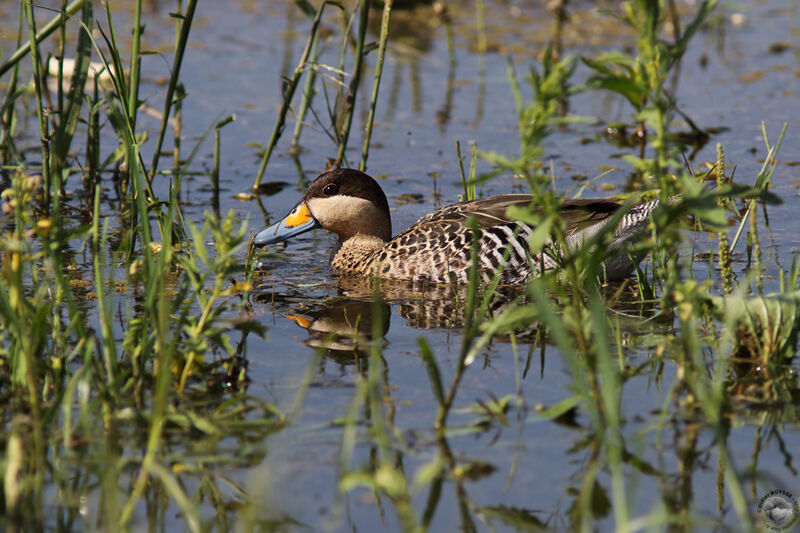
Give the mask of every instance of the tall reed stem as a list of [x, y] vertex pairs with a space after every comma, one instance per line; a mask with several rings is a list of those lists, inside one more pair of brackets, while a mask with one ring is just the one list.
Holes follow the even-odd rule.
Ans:
[[323, 12], [326, 6], [333, 5], [340, 7], [338, 3], [325, 0], [320, 6], [312, 23], [309, 37], [307, 41], [301, 58], [292, 76], [285, 85], [282, 105], [280, 109], [278, 118], [273, 129], [271, 136], [263, 155], [257, 175], [252, 187], [255, 190], [259, 188], [261, 180], [264, 174], [273, 150], [283, 132], [287, 113], [301, 76], [306, 67], [309, 56], [311, 52], [312, 46], [317, 36], [317, 32]]
[[365, 134], [361, 160], [359, 168], [362, 172], [366, 170], [366, 165], [371, 138], [373, 124], [378, 93], [380, 85], [388, 36], [390, 18], [393, 0], [385, 0], [384, 4], [379, 47], [378, 56], [375, 69], [373, 88]]
[[38, 44], [32, 0], [24, 0], [24, 7], [29, 33], [29, 45], [32, 52], [32, 59], [36, 100], [36, 109], [41, 141], [42, 174], [44, 189], [44, 207], [49, 210], [51, 193], [51, 183], [49, 167], [50, 151], [50, 140], [48, 124], [44, 112], [43, 95], [41, 86], [43, 70]]
[[[0, 77], [2, 77], [6, 72], [17, 64], [31, 49], [32, 40], [30, 40], [20, 47], [11, 55], [7, 61], [0, 66]], [[38, 32], [33, 43], [37, 45], [57, 29], [59, 28], [62, 22], [62, 15], [59, 14], [42, 27]], [[73, 16], [88, 0], [75, 0], [68, 5], [65, 12], [67, 16]], [[24, 9], [27, 13], [27, 5], [29, 2], [25, 1], [25, 7]]]
[[337, 156], [334, 167], [340, 167], [344, 158], [344, 153], [346, 149], [355, 108], [355, 102], [361, 77], [363, 60], [365, 54], [364, 49], [370, 4], [370, 0], [361, 0], [358, 40], [356, 45], [354, 71], [352, 77], [346, 102], [346, 112], [343, 127], [342, 127]]
[[144, 28], [141, 23], [142, 0], [136, 0], [134, 8], [134, 22], [131, 57], [130, 80], [128, 98], [128, 110], [132, 127], [135, 130], [138, 106], [138, 100], [141, 60], [140, 48], [141, 42], [141, 35]]
[[188, 39], [189, 32], [197, 4], [197, 0], [189, 0], [183, 18], [180, 35], [177, 44], [164, 106], [162, 114], [162, 119], [150, 169], [147, 178], [149, 183], [151, 183], [156, 173], [159, 159], [168, 122], [175, 92], [178, 82], [180, 70]]
[[[292, 139], [292, 144], [290, 150], [293, 155], [300, 154], [300, 149], [299, 140], [304, 124], [305, 117], [315, 94], [314, 83], [316, 79], [316, 71], [312, 68], [306, 77], [303, 89], [300, 107], [297, 113], [297, 119]], [[313, 43], [311, 54], [311, 64], [316, 64], [318, 56], [319, 39], [315, 39]]]

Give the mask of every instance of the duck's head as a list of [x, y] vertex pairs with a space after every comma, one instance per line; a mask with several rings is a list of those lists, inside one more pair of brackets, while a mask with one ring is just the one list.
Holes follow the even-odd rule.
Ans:
[[278, 222], [259, 232], [255, 237], [254, 244], [259, 247], [283, 241], [317, 227], [321, 227], [336, 233], [342, 242], [356, 235], [374, 236], [387, 242], [391, 237], [391, 223], [388, 203], [385, 195], [376, 181], [366, 174], [354, 169], [338, 169], [319, 175], [308, 189], [301, 200], [288, 215]]

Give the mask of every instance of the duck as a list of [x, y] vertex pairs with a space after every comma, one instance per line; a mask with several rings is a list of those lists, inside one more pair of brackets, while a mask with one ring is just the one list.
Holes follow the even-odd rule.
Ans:
[[[356, 169], [341, 168], [322, 173], [310, 185], [300, 201], [285, 217], [254, 235], [253, 245], [259, 248], [286, 240], [316, 228], [325, 228], [339, 237], [330, 262], [335, 275], [364, 277], [375, 276], [390, 280], [467, 285], [472, 261], [473, 228], [478, 228], [478, 276], [483, 283], [489, 283], [498, 278], [501, 285], [521, 285], [544, 271], [559, 268], [563, 256], [552, 242], [537, 250], [532, 247], [533, 225], [507, 216], [508, 208], [534, 209], [531, 194], [501, 194], [442, 207], [424, 216], [407, 229], [393, 237], [389, 205], [385, 194], [375, 179]], [[560, 201], [559, 214], [565, 222], [565, 245], [573, 251], [610, 223], [618, 224], [604, 245], [605, 258], [600, 268], [607, 281], [618, 281], [629, 277], [642, 257], [632, 257], [627, 244], [648, 234], [651, 215], [659, 204], [658, 200], [634, 204], [621, 218], [618, 213], [624, 204], [614, 199], [564, 199]]]

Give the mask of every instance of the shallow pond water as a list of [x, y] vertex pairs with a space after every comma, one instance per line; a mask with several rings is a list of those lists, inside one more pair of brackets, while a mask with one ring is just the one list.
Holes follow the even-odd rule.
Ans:
[[[255, 516], [231, 519], [275, 530], [391, 531], [404, 529], [390, 502], [365, 488], [338, 494], [344, 418], [368, 369], [369, 351], [376, 341], [386, 369], [381, 378], [397, 443], [391, 450], [397, 467], [407, 475], [415, 514], [428, 514], [430, 531], [578, 528], [573, 519], [580, 489], [601, 445], [582, 415], [546, 420], [537, 413], [572, 396], [573, 376], [557, 348], [521, 337], [515, 345], [499, 337], [482, 350], [463, 376], [450, 422], [454, 428], [445, 443], [434, 439], [436, 403], [417, 339], [427, 339], [446, 384], [451, 381], [461, 346], [461, 330], [441, 298], [398, 297], [377, 305], [339, 289], [327, 263], [335, 237], [317, 230], [276, 249], [282, 256], [266, 258], [251, 298], [254, 317], [268, 329], [266, 337], [231, 335], [247, 364], [248, 392], [289, 413], [307, 380], [311, 382], [301, 406], [286, 426], [274, 431], [224, 439], [193, 449], [192, 434], [172, 436], [171, 450], [191, 456], [215, 452], [235, 459], [207, 469], [215, 476], [232, 479], [222, 498], [230, 510], [241, 500], [256, 502]], [[450, 50], [447, 27], [432, 5], [397, 10], [383, 77], [367, 171], [378, 178], [389, 199], [395, 233], [438, 206], [457, 201], [461, 188], [455, 142], [467, 153], [472, 141], [484, 152], [517, 153], [519, 141], [505, 58], [510, 58], [520, 77], [540, 56], [552, 33], [555, 17], [540, 1], [486, 2], [487, 54], [476, 52], [476, 6], [462, 1], [447, 4], [453, 31]], [[234, 210], [256, 230], [284, 215], [337, 150], [321, 126], [309, 118], [298, 157], [290, 156], [291, 119], [264, 176], [276, 194], [240, 200], [236, 194], [249, 191], [281, 102], [281, 79], [295, 69], [310, 23], [293, 2], [270, 1], [200, 2], [182, 71], [184, 154], [219, 119], [234, 112], [237, 119], [222, 130], [220, 212]], [[682, 111], [702, 128], [720, 128], [695, 154], [686, 154], [694, 167], [716, 159], [715, 143], [721, 142], [740, 182], [753, 183], [765, 156], [761, 122], [773, 143], [785, 121], [789, 129], [771, 185], [784, 204], [769, 207], [767, 290], [777, 290], [777, 265], [788, 266], [800, 245], [798, 198], [800, 79], [800, 4], [789, 0], [718, 6], [713, 23], [695, 36], [670, 88]], [[700, 526], [737, 528], [738, 519], [721, 484], [714, 435], [667, 397], [680, 365], [655, 355], [678, 322], [659, 320], [632, 300], [611, 311], [622, 317], [616, 349], [631, 374], [622, 391], [624, 471], [630, 486], [629, 516], [639, 518], [654, 510], [691, 514]], [[637, 149], [613, 144], [602, 134], [609, 123], [631, 122], [632, 110], [620, 97], [591, 90], [569, 99], [569, 113], [594, 119], [554, 131], [544, 142], [545, 159], [552, 167], [555, 188], [566, 195], [585, 185], [584, 198], [625, 192], [631, 169], [619, 156]], [[798, 405], [796, 399], [774, 419], [762, 408], [734, 418], [728, 438], [732, 464], [741, 471], [754, 471], [746, 496], [753, 515], [760, 496], [779, 487], [800, 498]], [[564, 25], [563, 53], [594, 55], [603, 51], [628, 51], [635, 45], [631, 34], [597, 10], [615, 3], [574, 2], [566, 5], [571, 19]], [[159, 53], [144, 58], [142, 96], [153, 109], [161, 107], [175, 32], [169, 13], [173, 3], [146, 3], [145, 48]], [[181, 197], [184, 216], [199, 223], [213, 201], [207, 176], [185, 178]], [[593, 494], [594, 530], [612, 530], [610, 473], [602, 471]], [[450, 459], [475, 470], [459, 479], [443, 479], [439, 494], [430, 480], [417, 477], [432, 461]], [[510, 396], [515, 399], [504, 420], [475, 424], [481, 415], [466, 408]], [[352, 166], [358, 163], [368, 92], [364, 83], [347, 156]], [[133, 527], [170, 530], [183, 520], [175, 512], [155, 517], [140, 509]], [[375, 463], [375, 442], [360, 434], [349, 462], [353, 468]], [[520, 181], [504, 174], [480, 187], [481, 195], [524, 190]], [[207, 171], [211, 164], [211, 136], [201, 146], [191, 168]], [[706, 252], [717, 245], [699, 233], [680, 253]], [[5, 59], [14, 48], [15, 26], [4, 25], [0, 38]], [[665, 404], [676, 408], [662, 435], [651, 433]], [[130, 30], [130, 3], [114, 2], [117, 21]], [[341, 41], [332, 37], [320, 58], [334, 65]], [[34, 116], [22, 129], [32, 147], [38, 135]], [[159, 120], [143, 114], [141, 126], [154, 136]], [[77, 253], [76, 268], [90, 271], [92, 258]], [[16, 7], [1, 5], [2, 20], [16, 20]], [[323, 22], [333, 37], [342, 30], [333, 16]], [[156, 195], [167, 194], [167, 179], [155, 182]], [[330, 346], [329, 331], [340, 332], [341, 346]], [[575, 83], [586, 80], [589, 69], [579, 65]], [[214, 505], [207, 504], [202, 516], [213, 523]], [[142, 147], [146, 162], [152, 157], [153, 140]], [[103, 145], [111, 151], [115, 140], [108, 130]], [[708, 262], [698, 259], [695, 269], [708, 272]], [[325, 115], [322, 95], [317, 95], [318, 114]], [[694, 8], [681, 2], [680, 10], [690, 14]], [[478, 171], [490, 170], [479, 158]]]

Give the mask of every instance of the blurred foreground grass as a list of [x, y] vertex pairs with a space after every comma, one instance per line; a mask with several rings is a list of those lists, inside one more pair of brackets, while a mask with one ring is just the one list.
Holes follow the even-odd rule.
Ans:
[[[0, 67], [4, 88], [0, 150], [5, 181], [0, 298], [0, 394], [3, 417], [3, 525], [9, 530], [129, 529], [136, 519], [154, 526], [173, 505], [189, 530], [294, 529], [298, 524], [262, 519], [258, 498], [232, 471], [246, 471], [264, 461], [266, 436], [284, 429], [301, 406], [311, 379], [304, 380], [288, 415], [248, 391], [247, 359], [242, 356], [248, 335], [267, 336], [266, 327], [249, 314], [256, 256], [247, 247], [247, 221], [208, 211], [201, 227], [183, 217], [178, 192], [191, 163], [180, 158], [181, 67], [197, 2], [189, 0], [175, 17], [175, 47], [152, 161], [147, 165], [140, 150], [148, 134], [138, 126], [142, 1], [135, 2], [131, 53], [119, 49], [110, 1], [99, 16], [91, 2], [73, 1], [46, 26], [36, 20], [52, 13], [24, 0], [20, 3], [19, 50]], [[424, 530], [431, 524], [445, 487], [452, 485], [465, 531], [502, 523], [513, 529], [557, 528], [566, 525], [513, 506], [480, 507], [471, 500], [467, 484], [492, 472], [490, 463], [454, 453], [451, 439], [508, 425], [511, 419], [572, 424], [578, 414], [587, 419], [583, 446], [591, 451], [566, 516], [569, 529], [591, 530], [610, 513], [620, 532], [650, 527], [690, 530], [710, 524], [692, 510], [691, 491], [664, 495], [659, 504], [643, 515], [633, 509], [638, 475], [657, 475], [657, 468], [638, 459], [626, 441], [622, 391], [630, 378], [647, 372], [659, 381], [666, 361], [677, 367], [677, 376], [664, 391], [663, 409], [635, 438], [659, 448], [666, 426], [691, 422], [682, 445], [689, 464], [701, 430], [711, 436], [710, 448], [717, 455], [720, 509], [729, 501], [741, 529], [755, 528], [745, 485], [757, 476], [733, 463], [728, 445], [732, 425], [762, 414], [770, 424], [797, 423], [798, 381], [790, 363], [797, 348], [800, 262], [780, 271], [780, 294], [763, 294], [764, 262], [756, 218], [778, 199], [768, 189], [783, 133], [770, 143], [764, 127], [766, 158], [760, 175], [733, 184], [721, 146], [716, 164], [693, 174], [680, 159], [687, 138], [709, 140], [684, 114], [665, 87], [692, 39], [712, 15], [716, 2], [702, 2], [681, 26], [672, 2], [633, 0], [611, 14], [638, 36], [635, 51], [580, 58], [594, 73], [583, 85], [572, 84], [578, 58], [564, 56], [555, 41], [522, 87], [510, 62], [508, 77], [518, 113], [519, 154], [474, 153], [470, 173], [463, 173], [465, 198], [474, 197], [477, 183], [508, 172], [523, 180], [541, 209], [517, 215], [540, 226], [551, 242], [563, 242], [564, 229], [540, 144], [555, 129], [582, 119], [565, 114], [569, 98], [583, 91], [614, 91], [631, 105], [638, 141], [624, 157], [631, 164], [631, 203], [647, 195], [660, 197], [666, 206], [654, 218], [652, 237], [629, 252], [652, 257], [623, 288], [611, 292], [594, 273], [602, 260], [606, 233], [565, 260], [561, 270], [536, 279], [497, 310], [492, 304], [497, 285], [479, 286], [477, 280], [455, 291], [462, 333], [456, 368], [446, 371], [424, 334], [418, 344], [436, 412], [422, 432], [432, 445], [416, 472], [406, 472], [403, 463], [417, 454], [394, 423], [382, 343], [382, 294], [375, 294], [367, 340], [367, 361], [347, 412], [330, 423], [342, 429], [337, 471], [339, 497], [365, 487], [379, 504], [389, 500], [402, 530]], [[319, 72], [338, 81], [336, 95], [324, 98], [330, 135], [343, 164], [363, 61], [372, 48], [364, 39], [371, 5], [296, 4], [313, 22], [301, 60], [285, 88], [284, 100], [256, 180], [256, 188], [283, 130], [296, 88], [305, 80], [293, 147], [302, 133], [302, 117], [313, 108]], [[464, 376], [496, 337], [542, 349], [554, 345], [570, 372], [571, 396], [555, 406], [531, 406], [519, 392], [465, 406], [473, 421], [461, 426], [449, 423]], [[636, 368], [626, 361], [619, 316], [609, 311], [624, 290], [655, 313], [648, 320], [670, 323], [656, 334], [652, 359]], [[339, 65], [318, 64], [319, 22], [329, 9], [345, 19]], [[676, 253], [691, 231], [714, 235], [708, 277], [698, 280], [694, 253]], [[42, 140], [38, 158], [18, 144], [17, 128], [30, 98]], [[176, 131], [172, 170], [158, 171], [168, 125]], [[746, 264], [739, 282], [733, 276], [732, 251], [746, 240]], [[21, 60], [31, 60], [34, 97], [19, 77]], [[119, 191], [122, 202], [112, 211], [103, 199], [104, 185]], [[74, 270], [76, 248], [92, 257], [91, 271]], [[39, 44], [52, 39], [60, 54], [45, 62]], [[219, 134], [228, 119], [217, 122], [213, 176], [219, 177]], [[112, 131], [118, 146], [101, 151], [101, 127]], [[386, 45], [391, 2], [384, 5], [380, 54]], [[687, 119], [692, 136], [671, 131], [678, 115]], [[515, 358], [517, 391], [530, 361]], [[476, 176], [476, 156], [493, 165], [492, 174]], [[156, 197], [152, 182], [169, 179], [168, 195]], [[345, 54], [354, 50], [354, 76], [345, 72]], [[357, 461], [356, 446], [370, 447], [369, 462]], [[372, 112], [379, 93], [380, 69], [373, 78]], [[369, 151], [370, 120], [362, 150], [362, 169]], [[486, 6], [474, 6], [479, 22]], [[47, 78], [56, 77], [55, 91], [48, 88]], [[359, 28], [351, 44], [350, 26]]]

